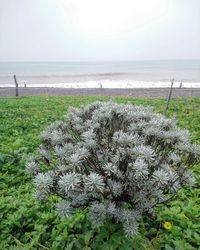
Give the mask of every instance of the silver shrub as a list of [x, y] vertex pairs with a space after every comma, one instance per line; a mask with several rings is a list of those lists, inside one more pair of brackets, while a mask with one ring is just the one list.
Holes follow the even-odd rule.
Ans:
[[27, 169], [35, 179], [36, 195], [39, 199], [47, 199], [50, 194], [58, 195], [62, 199], [56, 206], [58, 213], [63, 216], [70, 216], [78, 208], [89, 208], [89, 217], [94, 225], [101, 224], [108, 220], [123, 224], [126, 235], [130, 236], [138, 233], [138, 221], [142, 216], [154, 213], [154, 207], [169, 200], [184, 186], [194, 184], [194, 178], [191, 171], [192, 166], [200, 160], [200, 145], [191, 144], [188, 132], [177, 127], [175, 119], [169, 119], [159, 114], [153, 112], [152, 108], [148, 107], [119, 104], [111, 102], [96, 102], [84, 107], [71, 109], [65, 117], [64, 121], [60, 121], [50, 126], [41, 134], [42, 144], [39, 148], [37, 157], [31, 157], [27, 163]]

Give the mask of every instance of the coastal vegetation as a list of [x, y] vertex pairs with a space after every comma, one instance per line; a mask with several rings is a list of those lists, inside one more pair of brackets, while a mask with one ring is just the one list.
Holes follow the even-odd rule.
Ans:
[[[33, 154], [41, 143], [41, 139], [38, 136], [47, 126], [58, 120], [62, 120], [69, 107], [79, 107], [90, 103], [94, 101], [108, 101], [110, 97], [56, 97], [43, 96], [39, 97], [0, 98], [0, 168], [1, 172], [0, 181], [0, 249], [120, 249], [198, 249], [200, 245], [199, 199], [198, 195], [200, 190], [200, 165], [196, 164], [193, 171], [196, 178], [195, 186], [192, 189], [187, 187], [179, 191], [177, 198], [167, 205], [156, 208], [156, 217], [142, 217], [139, 222], [138, 235], [126, 238], [120, 224], [107, 223], [97, 228], [93, 226], [87, 216], [87, 209], [81, 210], [80, 208], [72, 217], [64, 219], [60, 219], [55, 212], [53, 204], [57, 201], [57, 197], [50, 197], [50, 202], [39, 203], [34, 196], [35, 190], [31, 179], [25, 170], [26, 159], [28, 155]], [[192, 143], [200, 144], [200, 97], [191, 97], [189, 98], [180, 98], [172, 99], [170, 104], [169, 115], [171, 117], [175, 116], [178, 122], [178, 126], [182, 128], [190, 131]], [[117, 97], [113, 100], [119, 103], [130, 103], [138, 105], [148, 105], [153, 106], [155, 111], [163, 113], [166, 104], [166, 100], [161, 98], [133, 98]]]

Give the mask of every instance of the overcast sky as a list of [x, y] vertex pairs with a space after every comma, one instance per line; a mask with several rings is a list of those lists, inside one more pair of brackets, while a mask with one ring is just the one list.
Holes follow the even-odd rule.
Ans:
[[102, 61], [125, 60], [190, 59], [200, 59], [200, 0], [0, 0], [0, 61]]

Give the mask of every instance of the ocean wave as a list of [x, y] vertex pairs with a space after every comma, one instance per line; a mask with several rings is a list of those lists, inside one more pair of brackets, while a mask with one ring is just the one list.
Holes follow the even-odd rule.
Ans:
[[[42, 87], [61, 88], [168, 88], [172, 85], [170, 81], [161, 81], [157, 82], [151, 81], [134, 81], [128, 80], [130, 81], [123, 80], [117, 81], [107, 80], [104, 80], [100, 81], [95, 81], [75, 82], [70, 82], [50, 83], [29, 83], [25, 82], [19, 83], [19, 87], [24, 87], [26, 83], [26, 87], [34, 87], [38, 88]], [[200, 88], [200, 82], [182, 82], [182, 88]], [[0, 87], [2, 88], [9, 87], [15, 87], [14, 83], [5, 83], [7, 84], [0, 83]], [[179, 81], [175, 81], [173, 86], [176, 88], [180, 88], [180, 83]]]

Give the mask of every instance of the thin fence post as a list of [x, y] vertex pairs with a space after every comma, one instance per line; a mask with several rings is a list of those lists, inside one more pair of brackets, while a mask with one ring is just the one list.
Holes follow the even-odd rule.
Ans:
[[16, 92], [14, 93], [16, 93], [16, 97], [20, 96], [19, 95], [18, 89], [18, 85], [16, 77], [16, 75], [14, 75], [15, 87]]
[[164, 114], [166, 117], [168, 109], [169, 108], [169, 104], [171, 99], [173, 88], [174, 79], [172, 79], [171, 82], [171, 86], [167, 100], [166, 108], [165, 109]]

